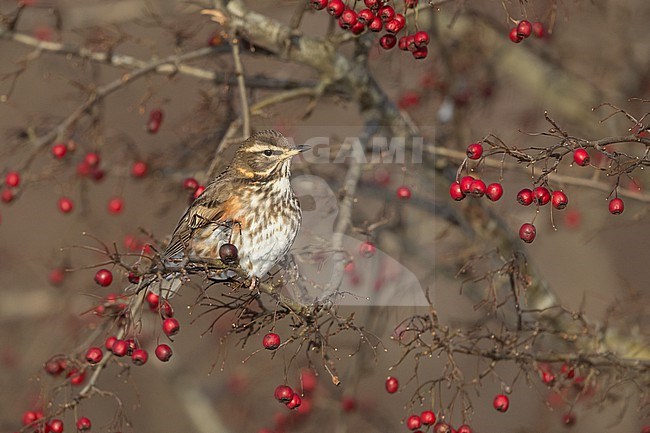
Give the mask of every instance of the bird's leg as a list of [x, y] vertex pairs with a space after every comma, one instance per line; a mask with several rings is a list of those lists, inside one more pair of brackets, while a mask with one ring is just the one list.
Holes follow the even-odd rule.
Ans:
[[256, 291], [259, 285], [259, 278], [255, 276], [254, 276], [251, 278], [251, 282], [249, 288], [252, 291]]

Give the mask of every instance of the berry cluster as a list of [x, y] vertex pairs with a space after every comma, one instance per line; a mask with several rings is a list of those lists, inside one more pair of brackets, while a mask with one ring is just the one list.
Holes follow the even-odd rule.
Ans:
[[518, 22], [516, 26], [511, 29], [509, 33], [509, 37], [512, 42], [517, 43], [521, 42], [523, 39], [528, 38], [532, 34], [538, 38], [542, 38], [545, 34], [545, 30], [543, 24], [540, 22], [531, 23], [525, 19]]
[[356, 35], [360, 34], [368, 30], [372, 32], [387, 32], [379, 38], [379, 45], [384, 49], [388, 50], [398, 45], [401, 50], [411, 52], [415, 59], [424, 59], [428, 55], [429, 34], [424, 31], [420, 31], [400, 37], [398, 44], [397, 36], [406, 26], [406, 10], [416, 8], [419, 0], [404, 0], [404, 13], [397, 13], [394, 7], [384, 0], [364, 0], [365, 8], [357, 11], [352, 7], [347, 6], [342, 0], [309, 0], [311, 7], [316, 10], [326, 10], [333, 17], [338, 19], [339, 27]]
[[[470, 175], [467, 175], [452, 183], [449, 190], [450, 196], [456, 201], [461, 201], [468, 195], [479, 197], [485, 196], [491, 201], [498, 201], [502, 196], [504, 191], [502, 186], [499, 182], [490, 183], [488, 186], [482, 179], [477, 179]], [[484, 150], [481, 143], [473, 143], [468, 146], [466, 151], [467, 159], [474, 160], [482, 159]]]

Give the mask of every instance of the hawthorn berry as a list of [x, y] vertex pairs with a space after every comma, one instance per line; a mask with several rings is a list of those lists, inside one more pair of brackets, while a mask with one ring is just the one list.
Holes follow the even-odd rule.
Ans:
[[70, 213], [73, 209], [74, 207], [73, 202], [70, 198], [66, 197], [60, 197], [58, 201], [57, 205], [59, 209], [62, 213]]
[[310, 1], [311, 7], [315, 10], [320, 10], [324, 9], [327, 5], [328, 4], [328, 0], [312, 0]]
[[422, 422], [423, 425], [433, 425], [436, 421], [436, 417], [433, 411], [429, 410], [426, 410], [421, 413], [420, 418]]
[[407, 199], [411, 198], [412, 194], [411, 189], [407, 186], [400, 186], [397, 190], [397, 194], [398, 198], [406, 200]]
[[517, 30], [517, 35], [523, 38], [525, 38], [529, 37], [532, 31], [532, 26], [530, 22], [526, 20], [521, 20], [518, 24], [516, 28]]
[[380, 18], [375, 16], [367, 25], [368, 29], [373, 32], [378, 32], [382, 30], [383, 28], [383, 22]]
[[485, 194], [489, 200], [493, 201], [497, 201], [502, 197], [503, 193], [503, 188], [501, 184], [499, 183], [492, 183], [487, 186], [487, 188]]
[[452, 199], [456, 201], [460, 201], [464, 199], [466, 195], [462, 190], [462, 187], [460, 183], [456, 182], [455, 182], [450, 185], [450, 188], [449, 192]]
[[394, 34], [387, 34], [385, 35], [384, 35], [380, 38], [379, 43], [382, 48], [386, 50], [392, 49], [396, 44], [397, 40]]
[[397, 19], [393, 19], [385, 23], [385, 28], [387, 32], [394, 34], [398, 33], [403, 27], [403, 25], [401, 21]]
[[342, 0], [329, 0], [327, 7], [327, 10], [330, 15], [336, 18], [339, 18], [343, 13], [345, 9], [345, 5]]
[[565, 377], [569, 379], [573, 379], [575, 374], [575, 369], [569, 365], [565, 363], [561, 366], [560, 372], [565, 375]]
[[371, 9], [378, 9], [381, 5], [383, 0], [364, 0], [364, 4], [367, 5], [365, 6]]
[[53, 145], [51, 150], [53, 155], [56, 159], [62, 159], [67, 154], [68, 148], [66, 144], [64, 143], [57, 143]]
[[50, 432], [53, 433], [61, 433], [65, 430], [64, 429], [63, 421], [59, 419], [51, 419], [47, 424], [45, 430]]
[[493, 406], [497, 411], [501, 412], [505, 412], [508, 410], [509, 406], [509, 399], [506, 395], [502, 394], [498, 394], [494, 399], [493, 402]]
[[0, 198], [4, 203], [9, 203], [13, 201], [15, 197], [15, 194], [9, 189], [5, 188], [2, 192]]
[[110, 349], [113, 354], [118, 357], [122, 357], [127, 355], [129, 347], [129, 345], [126, 341], [121, 339], [117, 339], [117, 340], [113, 342], [111, 349]]
[[532, 33], [538, 38], [543, 38], [545, 34], [545, 29], [543, 23], [539, 22], [534, 22], [532, 25]]
[[11, 188], [18, 187], [20, 183], [21, 179], [19, 173], [15, 171], [10, 171], [5, 177], [5, 185]]
[[430, 39], [429, 34], [425, 31], [417, 31], [413, 36], [416, 47], [420, 47], [427, 46], [429, 43]]
[[511, 29], [509, 33], [509, 37], [512, 42], [517, 43], [521, 42], [524, 39], [518, 34], [517, 29], [517, 27], [515, 27]]
[[433, 428], [433, 433], [452, 433], [453, 431], [450, 425], [443, 421], [439, 421], [441, 422], [436, 423]]
[[481, 143], [475, 143], [471, 144], [467, 147], [466, 152], [468, 158], [474, 160], [480, 159], [483, 153], [483, 147]]
[[398, 48], [403, 51], [408, 51], [409, 47], [409, 35], [405, 36], [403, 36], [399, 38], [398, 43]]
[[148, 171], [148, 166], [145, 162], [141, 161], [138, 161], [134, 162], [131, 168], [131, 173], [133, 177], [138, 178], [140, 178], [145, 177]]
[[199, 197], [204, 191], [205, 190], [205, 186], [199, 185], [194, 192], [192, 196], [195, 199]]
[[420, 47], [411, 52], [413, 53], [412, 54], [415, 59], [423, 59], [427, 57], [428, 53], [428, 48], [426, 47]]
[[462, 425], [457, 428], [456, 432], [459, 433], [472, 433], [472, 431], [471, 427], [465, 424]]
[[579, 148], [574, 150], [573, 154], [573, 158], [574, 162], [580, 166], [587, 166], [590, 162], [590, 157], [587, 151], [583, 148]]
[[100, 347], [90, 347], [87, 351], [85, 357], [88, 363], [92, 364], [96, 364], [100, 362], [101, 361], [103, 357], [103, 353]]
[[460, 181], [461, 191], [465, 194], [470, 194], [471, 190], [471, 186], [472, 182], [476, 179], [472, 176], [467, 175], [469, 176], [464, 176]]
[[51, 285], [56, 286], [60, 286], [63, 282], [65, 278], [65, 270], [61, 268], [53, 268], [48, 275], [48, 281]]
[[92, 425], [90, 419], [86, 417], [82, 417], [77, 420], [76, 425], [78, 430], [81, 431], [85, 431], [90, 429]]
[[146, 295], [145, 299], [149, 305], [151, 309], [157, 309], [159, 305], [160, 296], [157, 294], [153, 292], [149, 291]]
[[107, 287], [111, 284], [113, 280], [113, 276], [111, 271], [106, 269], [101, 269], [96, 272], [94, 279], [97, 284], [103, 287]]
[[485, 184], [482, 180], [478, 179], [474, 179], [476, 180], [473, 180], [470, 186], [470, 194], [477, 197], [482, 197], [485, 193], [487, 188]]
[[541, 206], [545, 205], [549, 203], [551, 199], [551, 195], [549, 191], [546, 187], [540, 186], [533, 189], [533, 200], [536, 204]]
[[186, 178], [183, 182], [183, 188], [193, 193], [196, 191], [199, 186], [198, 182], [196, 179], [189, 177], [191, 178]]
[[409, 416], [406, 422], [406, 425], [408, 429], [412, 430], [416, 430], [420, 428], [422, 424], [420, 417], [417, 415], [412, 415], [410, 416]]
[[281, 339], [279, 335], [275, 333], [267, 333], [263, 338], [263, 339], [262, 343], [265, 349], [269, 350], [273, 350], [277, 349], [280, 345], [281, 343]]
[[385, 385], [386, 391], [391, 394], [396, 393], [399, 387], [399, 380], [393, 377], [388, 377], [386, 380]]
[[292, 400], [294, 393], [291, 387], [284, 385], [280, 385], [276, 387], [274, 393], [274, 397], [279, 401], [284, 404], [288, 403]]
[[108, 205], [108, 212], [115, 215], [121, 213], [123, 209], [123, 202], [122, 198], [118, 197], [114, 197], [109, 200]]
[[234, 262], [238, 256], [238, 250], [236, 246], [230, 243], [226, 243], [221, 245], [219, 249], [219, 255], [222, 261], [226, 263]]
[[613, 198], [609, 203], [609, 212], [613, 215], [618, 215], [624, 212], [624, 203], [622, 199], [618, 198]]
[[530, 189], [526, 188], [525, 188], [521, 190], [520, 190], [517, 195], [517, 202], [522, 205], [525, 206], [529, 206], [533, 201], [533, 193]]
[[27, 411], [23, 413], [22, 418], [22, 424], [25, 426], [29, 425], [42, 418], [43, 416], [41, 412], [39, 411]]
[[169, 360], [173, 354], [172, 350], [170, 346], [166, 344], [160, 344], [156, 347], [154, 352], [156, 356], [160, 361], [165, 362], [169, 361]]
[[359, 252], [361, 256], [368, 258], [372, 257], [375, 253], [376, 251], [376, 247], [373, 242], [368, 241], [364, 241], [360, 246], [359, 248]]
[[180, 325], [178, 320], [174, 318], [167, 318], [163, 320], [162, 328], [164, 333], [169, 337], [176, 335], [179, 331], [180, 329]]
[[365, 25], [368, 25], [374, 20], [375, 16], [371, 9], [363, 9], [357, 14], [357, 18], [358, 22], [360, 22]]
[[85, 370], [79, 370], [75, 368], [76, 369], [72, 369], [67, 375], [67, 379], [68, 377], [70, 382], [72, 386], [78, 386], [82, 384], [85, 380]]
[[395, 18], [395, 11], [393, 7], [388, 5], [383, 5], [385, 6], [380, 7], [378, 12], [377, 15], [381, 18], [384, 23], [386, 23], [390, 21]]
[[524, 223], [520, 228], [519, 232], [519, 236], [524, 242], [528, 243], [532, 243], [534, 240], [536, 236], [536, 229], [534, 225], [530, 223]]
[[302, 401], [300, 396], [298, 393], [294, 392], [293, 393], [292, 397], [290, 401], [286, 403], [286, 405], [289, 409], [293, 409], [297, 408], [301, 405]]
[[62, 373], [65, 369], [64, 362], [61, 362], [62, 358], [51, 358], [45, 363], [43, 367], [47, 374], [54, 376], [57, 376]]
[[157, 133], [160, 128], [163, 118], [163, 113], [161, 109], [155, 109], [150, 112], [149, 118], [147, 124], [147, 131], [152, 134]]
[[131, 356], [132, 360], [134, 364], [139, 366], [144, 364], [147, 362], [148, 358], [148, 354], [146, 350], [141, 348], [139, 348], [134, 350]]
[[351, 29], [357, 22], [357, 15], [355, 11], [351, 9], [345, 9], [341, 15], [339, 19], [339, 25], [342, 29], [347, 30]]
[[568, 199], [567, 195], [563, 192], [559, 190], [555, 190], [552, 194], [552, 206], [557, 209], [560, 210], [565, 209], [568, 204]]
[[552, 372], [548, 371], [542, 371], [541, 374], [541, 378], [542, 382], [548, 385], [551, 385], [555, 380], [555, 376]]
[[104, 347], [108, 350], [112, 351], [114, 345], [116, 341], [118, 341], [117, 337], [113, 336], [108, 336], [110, 337], [107, 337], [104, 343]]
[[91, 168], [96, 168], [99, 164], [101, 160], [99, 154], [94, 152], [88, 152], [84, 157], [83, 163], [88, 167]]
[[300, 380], [302, 387], [303, 394], [308, 394], [312, 393], [315, 389], [317, 385], [318, 381], [317, 377], [313, 370], [309, 368], [303, 368], [300, 373]]

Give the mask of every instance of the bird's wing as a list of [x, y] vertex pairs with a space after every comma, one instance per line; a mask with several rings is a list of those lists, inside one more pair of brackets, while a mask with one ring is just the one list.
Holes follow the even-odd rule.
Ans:
[[187, 210], [179, 222], [172, 236], [170, 243], [167, 248], [164, 255], [164, 259], [176, 258], [183, 255], [192, 237], [194, 231], [212, 224], [226, 223], [228, 220], [226, 213], [226, 203], [229, 197], [227, 186], [216, 179], [208, 185], [205, 190], [191, 205]]

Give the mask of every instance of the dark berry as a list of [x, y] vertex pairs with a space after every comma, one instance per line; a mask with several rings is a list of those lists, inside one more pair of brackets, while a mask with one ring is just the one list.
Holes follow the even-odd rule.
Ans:
[[537, 187], [533, 190], [533, 199], [536, 204], [540, 206], [545, 205], [549, 203], [551, 199], [551, 195], [549, 191], [546, 187], [541, 186]]
[[493, 201], [497, 201], [502, 197], [503, 193], [503, 188], [501, 184], [499, 183], [492, 183], [487, 186], [486, 193], [485, 193], [489, 200]]
[[521, 189], [517, 195], [517, 202], [522, 205], [525, 206], [529, 206], [533, 201], [533, 193], [530, 189], [527, 188]]
[[277, 349], [280, 345], [281, 343], [281, 339], [279, 335], [275, 333], [268, 333], [263, 337], [263, 341], [262, 342], [265, 349], [269, 350], [273, 350]]
[[529, 243], [533, 242], [536, 236], [536, 229], [534, 225], [530, 223], [525, 223], [520, 227], [519, 234], [520, 237], [524, 242]]
[[526, 20], [521, 20], [518, 24], [516, 28], [517, 30], [517, 35], [523, 38], [525, 38], [529, 37], [532, 31], [532, 26], [530, 22]]
[[557, 209], [560, 210], [565, 209], [568, 204], [568, 199], [567, 195], [563, 192], [559, 190], [555, 190], [552, 194], [552, 206]]
[[236, 261], [238, 257], [238, 250], [236, 246], [230, 243], [226, 243], [221, 245], [219, 249], [219, 255], [222, 261], [226, 263], [230, 263]]
[[171, 357], [173, 353], [171, 347], [166, 344], [159, 344], [155, 349], [155, 354], [158, 359], [163, 362], [168, 362]]

